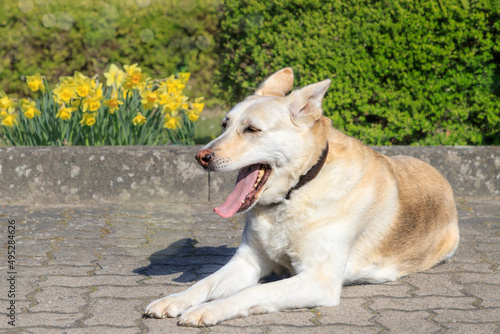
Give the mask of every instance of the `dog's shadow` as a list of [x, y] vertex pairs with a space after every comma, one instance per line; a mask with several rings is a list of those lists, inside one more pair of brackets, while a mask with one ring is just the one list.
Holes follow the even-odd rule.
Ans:
[[[215, 272], [227, 263], [236, 252], [237, 248], [229, 248], [225, 245], [218, 247], [195, 247], [198, 242], [194, 239], [186, 238], [175, 242], [166, 248], [152, 254], [147, 259], [151, 262], [148, 266], [135, 269], [133, 272], [141, 275], [150, 276], [172, 275], [180, 273], [182, 274], [171, 281], [181, 283], [189, 283], [200, 280]], [[289, 273], [280, 274], [280, 275], [273, 273], [265, 277], [261, 278], [260, 283], [268, 283], [289, 277]]]
[[135, 269], [134, 273], [140, 274], [145, 276], [170, 275], [181, 273], [181, 275], [173, 279], [174, 282], [184, 283], [188, 283], [199, 280], [213, 273], [227, 263], [236, 252], [237, 248], [228, 248], [227, 246], [213, 247], [196, 247], [197, 241], [194, 239], [186, 238], [177, 241], [173, 243], [166, 248], [151, 254], [147, 259], [151, 262], [148, 266]]

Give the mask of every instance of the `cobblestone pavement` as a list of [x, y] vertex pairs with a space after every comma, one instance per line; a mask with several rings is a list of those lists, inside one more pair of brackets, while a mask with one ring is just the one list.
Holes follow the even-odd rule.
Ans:
[[[2, 220], [1, 307], [0, 332], [19, 333], [154, 333], [377, 333], [387, 331], [397, 333], [500, 333], [500, 199], [458, 199], [461, 234], [461, 244], [456, 254], [450, 261], [424, 273], [418, 273], [388, 284], [347, 286], [343, 290], [340, 306], [297, 310], [228, 321], [214, 327], [201, 329], [178, 327], [175, 319], [142, 319], [144, 307], [151, 301], [163, 295], [178, 292], [216, 270], [228, 261], [239, 243], [243, 225], [243, 217], [225, 221], [212, 213], [212, 206], [204, 204], [166, 204], [162, 207], [131, 208], [103, 207], [42, 207], [0, 206]], [[7, 254], [9, 240], [15, 240], [15, 262], [9, 264]], [[15, 234], [9, 232], [8, 225], [15, 226]], [[16, 314], [10, 317], [13, 302]], [[9, 298], [9, 291], [15, 293], [15, 298]], [[14, 319], [15, 328], [8, 324]]]

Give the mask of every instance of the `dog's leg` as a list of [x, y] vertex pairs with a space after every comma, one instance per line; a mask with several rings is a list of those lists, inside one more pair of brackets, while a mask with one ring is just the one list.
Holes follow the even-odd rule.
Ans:
[[237, 292], [250, 286], [257, 284], [259, 279], [272, 271], [272, 264], [253, 249], [244, 244], [242, 244], [233, 258], [223, 267], [215, 273], [200, 281], [185, 291], [180, 293], [171, 295], [154, 301], [146, 308], [145, 314], [156, 318], [175, 317], [181, 314], [191, 307], [196, 306], [209, 300], [214, 300], [232, 295]]
[[211, 326], [228, 319], [239, 317], [245, 317], [252, 314], [259, 314], [278, 311], [286, 309], [320, 306], [335, 306], [339, 303], [342, 286], [342, 279], [332, 277], [330, 268], [324, 268], [309, 272], [305, 272], [293, 277], [279, 281], [250, 287], [226, 298], [214, 301], [189, 309], [181, 316], [179, 324], [187, 326]]
[[301, 245], [294, 250], [293, 266], [297, 275], [290, 278], [274, 282], [249, 287], [233, 295], [191, 308], [181, 315], [179, 324], [189, 326], [212, 326], [222, 321], [238, 317], [245, 317], [252, 314], [275, 312], [287, 309], [320, 306], [335, 306], [339, 304], [341, 291], [350, 250], [353, 231], [345, 231], [342, 223], [339, 227], [319, 230], [314, 233], [309, 233], [303, 237]]

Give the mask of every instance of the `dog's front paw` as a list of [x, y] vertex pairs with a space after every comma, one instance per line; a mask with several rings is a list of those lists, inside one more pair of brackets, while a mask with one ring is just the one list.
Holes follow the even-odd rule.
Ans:
[[215, 302], [211, 302], [197, 307], [194, 307], [186, 311], [181, 317], [179, 321], [179, 325], [185, 326], [198, 327], [206, 327], [213, 326], [222, 321], [225, 320], [224, 316], [223, 309], [215, 306]]
[[145, 315], [150, 316], [155, 318], [176, 317], [178, 316], [188, 309], [191, 305], [187, 303], [177, 296], [173, 295], [162, 298], [156, 300], [149, 304], [146, 309]]

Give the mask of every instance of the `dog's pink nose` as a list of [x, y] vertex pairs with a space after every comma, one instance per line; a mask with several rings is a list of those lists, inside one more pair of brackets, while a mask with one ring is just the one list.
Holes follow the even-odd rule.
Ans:
[[202, 149], [204, 150], [200, 150], [196, 155], [196, 158], [198, 162], [201, 166], [205, 168], [208, 167], [209, 164], [213, 158], [214, 154], [214, 151], [211, 149]]

